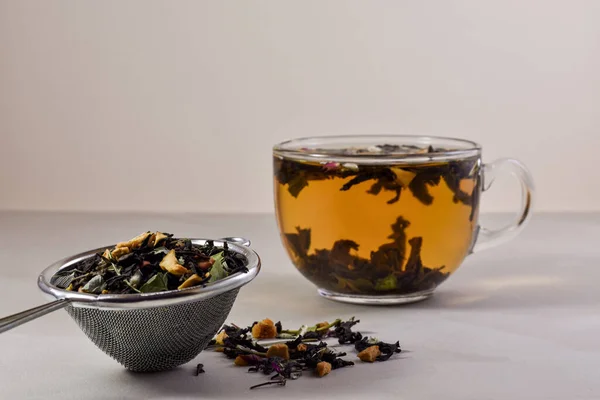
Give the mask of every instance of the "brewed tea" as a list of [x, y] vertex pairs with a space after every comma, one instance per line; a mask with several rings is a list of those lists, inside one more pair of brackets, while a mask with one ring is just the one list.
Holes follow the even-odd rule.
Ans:
[[426, 155], [446, 150], [408, 146], [382, 145], [364, 149], [346, 149], [338, 151], [340, 156], [354, 155], [353, 160], [360, 160], [360, 155], [369, 153], [390, 154], [416, 153], [424, 155], [424, 161], [391, 161], [366, 159], [365, 163], [340, 163], [274, 155], [274, 174], [277, 218], [285, 247], [298, 270], [320, 288], [339, 293], [381, 295], [416, 293], [433, 289], [455, 270], [469, 252], [475, 239], [480, 191], [480, 159], [476, 157], [440, 162]]

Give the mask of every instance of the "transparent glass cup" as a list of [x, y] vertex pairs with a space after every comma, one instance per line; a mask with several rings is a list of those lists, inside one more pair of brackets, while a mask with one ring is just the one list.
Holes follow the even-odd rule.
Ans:
[[[428, 298], [461, 264], [468, 254], [502, 243], [518, 234], [530, 218], [533, 193], [532, 177], [524, 165], [513, 159], [501, 159], [485, 165], [481, 158], [481, 146], [468, 140], [435, 137], [392, 135], [388, 136], [343, 136], [300, 138], [275, 145], [273, 150], [275, 211], [282, 242], [292, 262], [301, 274], [317, 286], [319, 294], [330, 299], [353, 303], [370, 304], [410, 303]], [[516, 177], [521, 185], [521, 206], [515, 221], [501, 229], [490, 230], [478, 225], [481, 192], [488, 190], [497, 175], [505, 172]]]

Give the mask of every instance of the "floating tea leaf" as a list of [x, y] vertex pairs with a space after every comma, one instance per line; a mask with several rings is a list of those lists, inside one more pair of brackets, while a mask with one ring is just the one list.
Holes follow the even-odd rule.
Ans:
[[285, 234], [286, 238], [297, 255], [306, 255], [310, 246], [310, 229], [302, 229], [296, 227], [297, 233]]

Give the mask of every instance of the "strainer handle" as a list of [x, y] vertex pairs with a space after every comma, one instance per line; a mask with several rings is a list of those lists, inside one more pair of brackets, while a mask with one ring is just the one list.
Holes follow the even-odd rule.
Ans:
[[13, 315], [0, 319], [0, 333], [7, 331], [20, 325], [59, 309], [66, 307], [71, 301], [67, 299], [59, 299], [54, 301]]

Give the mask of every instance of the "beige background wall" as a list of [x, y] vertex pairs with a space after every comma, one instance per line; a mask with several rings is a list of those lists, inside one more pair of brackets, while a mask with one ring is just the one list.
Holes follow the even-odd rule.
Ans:
[[[600, 0], [431, 1], [235, 0], [209, 1], [65, 1], [0, 0], [0, 209], [150, 210], [157, 211], [271, 211], [272, 203], [270, 148], [275, 142], [292, 137], [319, 134], [380, 133], [418, 133], [466, 137], [484, 144], [486, 161], [503, 155], [521, 158], [535, 175], [538, 191], [537, 210], [600, 210], [600, 189], [597, 156], [600, 145]], [[505, 211], [516, 204], [516, 187], [508, 180], [487, 196], [484, 210]]]

